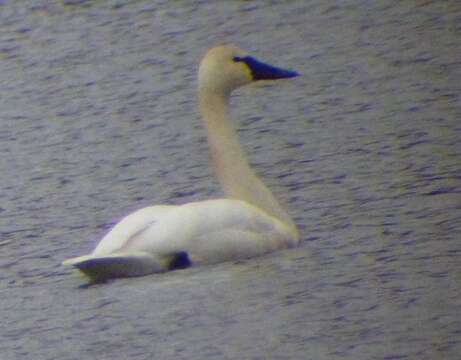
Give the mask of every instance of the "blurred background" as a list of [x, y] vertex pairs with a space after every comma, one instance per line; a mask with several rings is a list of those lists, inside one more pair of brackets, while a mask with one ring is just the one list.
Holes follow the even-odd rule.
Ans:
[[[461, 98], [461, 3], [457, 1], [213, 1], [19, 1], [0, 1], [0, 339], [2, 358], [9, 359], [347, 359], [457, 359], [461, 351], [461, 244]], [[207, 144], [197, 109], [196, 73], [201, 57], [210, 46], [233, 42], [264, 61], [301, 72], [302, 76], [292, 80], [243, 88], [234, 95], [232, 116], [254, 168], [288, 208], [302, 231], [301, 247], [238, 263], [226, 263], [86, 287], [84, 277], [60, 265], [61, 260], [89, 252], [113, 224], [131, 211], [154, 203], [180, 203], [221, 196], [221, 191], [208, 166]]]

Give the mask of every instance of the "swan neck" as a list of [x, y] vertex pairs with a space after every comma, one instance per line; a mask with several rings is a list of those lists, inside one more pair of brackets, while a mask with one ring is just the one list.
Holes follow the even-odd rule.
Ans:
[[230, 96], [230, 93], [213, 91], [214, 90], [199, 89], [199, 94], [200, 110], [206, 125], [217, 122], [223, 122], [227, 121]]
[[258, 177], [254, 173], [249, 164], [246, 156], [240, 144], [236, 133], [229, 118], [229, 101], [230, 93], [211, 91], [200, 89], [199, 93], [200, 99], [200, 108], [207, 133], [211, 156], [213, 169], [218, 179], [227, 198], [243, 200], [264, 211], [268, 214], [278, 219], [284, 223], [297, 235], [297, 230], [295, 225], [291, 218], [277, 201], [272, 193]]

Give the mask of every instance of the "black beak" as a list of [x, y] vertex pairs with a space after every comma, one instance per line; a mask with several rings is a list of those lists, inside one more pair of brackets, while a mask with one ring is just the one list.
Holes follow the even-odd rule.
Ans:
[[296, 71], [288, 70], [276, 67], [262, 62], [250, 56], [243, 57], [235, 57], [233, 61], [240, 61], [245, 63], [249, 68], [252, 74], [253, 80], [272, 80], [286, 78], [290, 78], [295, 77], [299, 75]]

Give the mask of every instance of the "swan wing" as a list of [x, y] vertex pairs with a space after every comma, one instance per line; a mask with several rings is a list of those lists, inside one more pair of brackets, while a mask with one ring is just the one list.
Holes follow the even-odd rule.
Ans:
[[186, 267], [193, 263], [214, 263], [251, 257], [296, 244], [298, 238], [285, 224], [261, 210], [241, 200], [218, 199], [191, 203], [179, 206], [154, 206], [139, 210], [122, 219], [101, 241], [91, 254], [66, 260], [63, 264], [75, 267], [94, 280], [98, 281], [116, 277], [138, 276]]
[[147, 207], [134, 212], [124, 218], [112, 228], [110, 232], [103, 238], [91, 254], [72, 258], [65, 260], [62, 264], [66, 266], [72, 266], [80, 270], [91, 279], [95, 281], [99, 281], [114, 277], [121, 277], [138, 276], [158, 272], [162, 272], [171, 269], [175, 263], [175, 254], [164, 254], [161, 257], [151, 253], [141, 251], [130, 245], [134, 239], [142, 235], [144, 231], [158, 222], [170, 211], [176, 207], [172, 206], [160, 205], [158, 206]]
[[152, 224], [131, 240], [125, 251], [129, 249], [156, 254], [172, 254], [185, 251], [190, 256], [193, 263], [212, 263], [226, 260], [253, 256], [277, 249], [297, 244], [297, 235], [282, 222], [259, 209], [241, 200], [225, 199], [217, 199], [205, 201], [189, 203], [175, 208], [168, 212], [163, 214], [162, 219]]
[[159, 273], [175, 269], [188, 267], [190, 264], [187, 254], [182, 252], [165, 256], [158, 256], [143, 252], [137, 252], [125, 253], [121, 252], [102, 256], [88, 255], [78, 257], [66, 260], [63, 264], [73, 266], [78, 269], [87, 276], [94, 282], [100, 282], [112, 278], [141, 276], [154, 273]]
[[242, 259], [254, 257], [273, 251], [277, 248], [276, 237], [273, 237], [253, 231], [232, 228], [224, 229], [200, 236], [196, 239], [190, 250], [190, 256], [192, 263], [201, 264], [211, 264], [225, 261]]
[[130, 243], [137, 237], [141, 236], [148, 228], [159, 222], [162, 218], [176, 207], [167, 205], [158, 205], [140, 209], [132, 213], [125, 217], [113, 227], [109, 233], [103, 237], [92, 253], [94, 255], [102, 255], [109, 254], [120, 251], [125, 248], [129, 247]]

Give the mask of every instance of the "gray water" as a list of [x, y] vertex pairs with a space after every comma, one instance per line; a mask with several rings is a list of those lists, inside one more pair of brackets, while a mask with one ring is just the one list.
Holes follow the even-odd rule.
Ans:
[[[221, 1], [0, 1], [0, 333], [1, 359], [441, 359], [458, 359], [461, 352], [461, 144], [461, 5], [459, 1]], [[302, 246], [248, 261], [196, 268], [87, 287], [82, 276], [60, 265], [61, 260], [89, 252], [115, 222], [130, 211], [155, 203], [180, 203], [222, 195], [208, 167], [207, 145], [196, 106], [195, 75], [199, 60], [209, 46], [232, 41], [270, 63], [298, 70], [303, 75], [293, 80], [242, 89], [233, 98], [233, 113], [243, 142], [256, 169], [289, 208], [302, 232]]]

